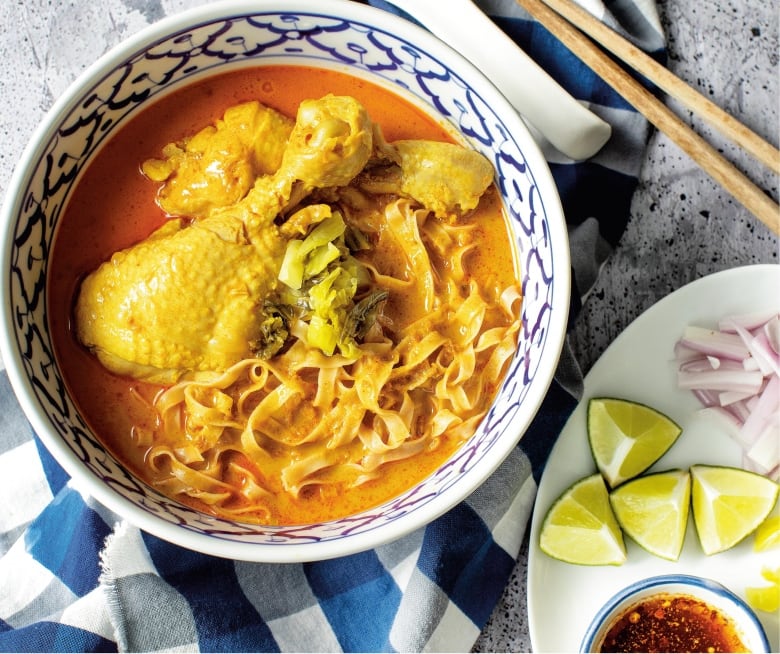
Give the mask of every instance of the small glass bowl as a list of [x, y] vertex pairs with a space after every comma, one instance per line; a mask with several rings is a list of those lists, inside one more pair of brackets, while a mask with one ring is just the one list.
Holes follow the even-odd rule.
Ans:
[[607, 634], [616, 621], [633, 607], [650, 598], [657, 595], [677, 596], [682, 595], [692, 597], [707, 604], [732, 621], [736, 633], [748, 652], [770, 652], [770, 646], [764, 629], [754, 612], [741, 598], [719, 583], [712, 580], [694, 576], [682, 575], [662, 575], [641, 580], [627, 587], [616, 594], [599, 610], [590, 625], [581, 643], [580, 652], [599, 652]]

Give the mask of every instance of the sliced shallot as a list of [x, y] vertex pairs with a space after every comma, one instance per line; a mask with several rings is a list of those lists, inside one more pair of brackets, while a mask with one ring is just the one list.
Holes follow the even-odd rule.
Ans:
[[726, 316], [719, 321], [717, 330], [696, 326], [687, 326], [675, 347], [675, 354], [678, 364], [678, 384], [680, 388], [692, 391], [702, 405], [702, 413], [717, 419], [743, 450], [743, 467], [780, 481], [780, 312], [761, 312], [749, 314]]

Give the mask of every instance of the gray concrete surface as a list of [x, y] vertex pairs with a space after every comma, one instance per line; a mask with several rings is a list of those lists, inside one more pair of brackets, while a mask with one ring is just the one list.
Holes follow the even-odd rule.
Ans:
[[[720, 270], [753, 263], [778, 263], [778, 240], [661, 133], [652, 136], [627, 229], [619, 245], [606, 262], [576, 322], [571, 344], [585, 373], [617, 335], [653, 303], [691, 280]], [[5, 194], [15, 164], [43, 115], [68, 84], [106, 49], [155, 20], [185, 8], [204, 4], [206, 0], [105, 0], [101, 2], [44, 0], [4, 1], [0, 4], [0, 62], [0, 140], [0, 196]], [[778, 144], [779, 123], [778, 27], [780, 8], [778, 0], [659, 0], [659, 8], [669, 44], [670, 69], [774, 144]], [[530, 651], [526, 605], [527, 549], [526, 543], [504, 595], [474, 647], [475, 651]], [[777, 200], [779, 180], [670, 99], [668, 104]]]

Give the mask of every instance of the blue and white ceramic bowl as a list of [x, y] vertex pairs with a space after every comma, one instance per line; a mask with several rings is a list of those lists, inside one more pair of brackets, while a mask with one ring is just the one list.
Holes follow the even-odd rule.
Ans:
[[[0, 260], [2, 280], [3, 358], [16, 393], [34, 429], [65, 470], [102, 504], [150, 533], [197, 551], [238, 559], [277, 562], [325, 559], [371, 548], [423, 526], [464, 499], [489, 476], [513, 448], [536, 413], [554, 373], [564, 337], [570, 289], [568, 241], [559, 198], [547, 165], [522, 121], [499, 92], [466, 61], [427, 32], [400, 18], [358, 3], [341, 0], [251, 0], [216, 3], [158, 22], [109, 52], [83, 74], [56, 103], [32, 139], [14, 175], [2, 212], [3, 239]], [[69, 396], [52, 350], [46, 311], [47, 256], [63, 209], [79, 176], [96, 152], [117, 128], [161, 94], [236, 67], [252, 65], [299, 64], [346, 72], [394, 90], [451, 126], [457, 136], [495, 162], [496, 177], [511, 223], [524, 293], [522, 336], [508, 376], [488, 417], [471, 440], [445, 465], [408, 492], [368, 512], [327, 523], [276, 528], [252, 526], [208, 517], [171, 501], [135, 479], [105, 451]]]
[[584, 637], [580, 648], [580, 652], [600, 652], [603, 641], [615, 621], [633, 606], [650, 597], [661, 594], [690, 596], [700, 600], [717, 610], [724, 616], [731, 619], [739, 636], [747, 651], [757, 653], [770, 651], [769, 642], [760, 621], [752, 610], [738, 595], [719, 583], [712, 580], [696, 576], [675, 574], [650, 577], [634, 583], [617, 593], [597, 612]]

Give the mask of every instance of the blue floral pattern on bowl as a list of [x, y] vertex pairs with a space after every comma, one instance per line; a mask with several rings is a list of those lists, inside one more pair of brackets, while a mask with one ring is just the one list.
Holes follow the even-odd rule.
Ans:
[[[539, 181], [551, 188], [550, 174], [529, 136], [491, 88], [487, 94], [450, 68], [436, 53], [438, 46], [429, 38], [425, 49], [367, 21], [347, 20], [325, 13], [295, 11], [291, 2], [289, 12], [265, 12], [206, 19], [185, 30], [158, 31], [151, 46], [119, 49], [105, 56], [114, 63], [107, 74], [85, 74], [87, 87], [56, 106], [52, 126], [30, 157], [21, 197], [17, 198], [6, 218], [14, 236], [4, 271], [6, 306], [10, 305], [11, 340], [23, 365], [23, 382], [31, 388], [47, 424], [37, 427], [46, 445], [82, 463], [108, 490], [96, 498], [111, 506], [132, 506], [139, 525], [153, 531], [160, 522], [145, 519], [143, 512], [166, 523], [157, 533], [173, 540], [174, 528], [182, 528], [202, 538], [198, 548], [241, 558], [274, 558], [273, 554], [258, 554], [243, 547], [318, 543], [356, 537], [355, 551], [373, 544], [373, 531], [427, 508], [428, 520], [455, 502], [446, 498], [465, 475], [488, 474], [517, 442], [547, 389], [560, 349], [568, 304], [569, 276], [564, 227], [556, 194], [539, 192]], [[134, 477], [105, 452], [68, 395], [53, 352], [47, 324], [47, 259], [63, 209], [75, 184], [94, 153], [126, 120], [160, 95], [208, 75], [247, 65], [274, 65], [279, 63], [322, 66], [349, 73], [390, 88], [450, 124], [462, 140], [487, 156], [495, 164], [496, 178], [515, 232], [517, 263], [521, 271], [524, 296], [521, 342], [497, 402], [472, 439], [447, 464], [405, 494], [371, 511], [328, 523], [295, 527], [261, 527], [205, 516], [161, 495]], [[520, 407], [530, 403], [534, 410], [519, 418]], [[215, 540], [228, 541], [238, 547], [222, 548]], [[487, 455], [498, 446], [502, 456]], [[536, 379], [541, 365], [546, 373]]]

